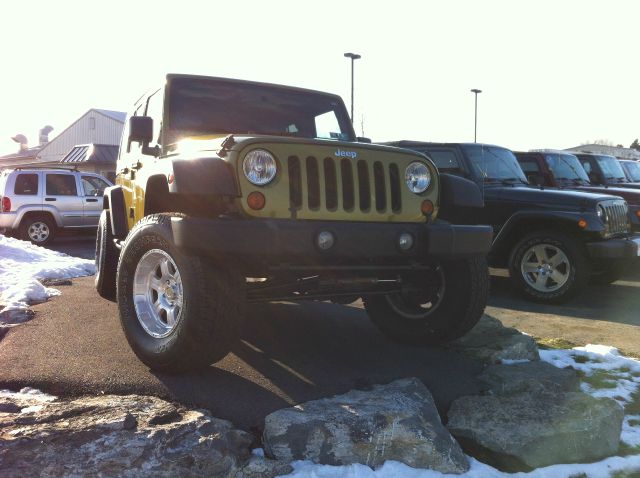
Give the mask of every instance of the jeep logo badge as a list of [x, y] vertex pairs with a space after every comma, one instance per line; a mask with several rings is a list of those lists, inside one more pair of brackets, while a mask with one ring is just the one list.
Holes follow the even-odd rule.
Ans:
[[348, 157], [354, 160], [357, 156], [357, 152], [353, 151], [344, 151], [339, 149], [334, 153], [336, 157]]

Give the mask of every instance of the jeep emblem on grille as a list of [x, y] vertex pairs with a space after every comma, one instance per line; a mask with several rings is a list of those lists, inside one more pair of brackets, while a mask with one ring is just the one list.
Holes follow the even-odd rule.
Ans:
[[336, 157], [348, 157], [354, 159], [357, 157], [357, 152], [353, 151], [344, 151], [339, 149], [334, 153]]

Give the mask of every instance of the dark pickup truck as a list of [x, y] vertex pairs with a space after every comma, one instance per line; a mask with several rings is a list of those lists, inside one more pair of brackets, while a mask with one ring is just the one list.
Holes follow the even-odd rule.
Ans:
[[640, 232], [640, 191], [624, 187], [616, 187], [604, 185], [599, 186], [591, 184], [589, 177], [576, 156], [565, 151], [547, 150], [520, 152], [514, 153], [530, 184], [544, 187], [548, 187], [614, 195], [624, 198], [628, 202], [631, 223], [633, 232]]
[[497, 267], [508, 267], [512, 279], [527, 298], [541, 302], [559, 302], [580, 291], [591, 280], [606, 283], [616, 280], [624, 263], [636, 259], [639, 253], [640, 237], [631, 235], [627, 204], [623, 199], [615, 196], [576, 191], [531, 187], [511, 150], [497, 146], [474, 143], [434, 143], [411, 141], [395, 141], [387, 144], [422, 152], [435, 162], [444, 185], [452, 174], [479, 184], [484, 198], [484, 208], [458, 206], [441, 208], [440, 216], [456, 224], [491, 224], [494, 229], [494, 237], [489, 257], [490, 265]]

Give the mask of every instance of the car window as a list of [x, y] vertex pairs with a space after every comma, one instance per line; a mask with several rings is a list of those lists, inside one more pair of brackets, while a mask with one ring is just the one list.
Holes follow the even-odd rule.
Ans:
[[538, 173], [540, 172], [540, 169], [536, 160], [528, 159], [519, 159], [519, 163], [522, 169], [525, 173], [531, 172]]
[[14, 189], [14, 194], [19, 195], [38, 195], [38, 174], [26, 174], [22, 173], [24, 174], [19, 174], [16, 178]]
[[462, 170], [459, 163], [454, 151], [436, 150], [431, 150], [426, 153], [433, 161], [438, 169], [443, 172], [451, 173], [456, 174], [461, 174]]
[[582, 160], [581, 163], [583, 167], [587, 174], [590, 174], [592, 171], [592, 167], [590, 161], [586, 160]]
[[632, 181], [636, 182], [640, 182], [640, 163], [634, 162], [624, 162], [625, 166], [628, 173]]
[[47, 174], [46, 179], [46, 195], [69, 196], [77, 195], [75, 176], [68, 174]]
[[82, 183], [83, 191], [85, 196], [102, 196], [105, 188], [109, 186], [108, 183], [101, 179], [93, 176], [82, 176]]

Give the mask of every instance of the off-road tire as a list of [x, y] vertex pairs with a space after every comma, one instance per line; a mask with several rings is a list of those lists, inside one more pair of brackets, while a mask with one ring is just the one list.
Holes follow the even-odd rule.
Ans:
[[[144, 218], [135, 225], [128, 235], [120, 255], [117, 276], [117, 297], [121, 324], [130, 345], [140, 360], [153, 370], [168, 373], [178, 373], [208, 366], [226, 356], [239, 337], [245, 294], [244, 278], [226, 268], [214, 264], [180, 249], [174, 244], [171, 226], [172, 218], [180, 218], [184, 215], [168, 213], [151, 215]], [[137, 265], [144, 255], [151, 250], [162, 250], [173, 260], [179, 271], [183, 289], [181, 315], [167, 337], [155, 338], [144, 329], [137, 315], [133, 299], [133, 281]]]
[[103, 210], [99, 219], [96, 237], [95, 262], [96, 271], [95, 276], [95, 286], [96, 290], [101, 297], [111, 301], [116, 301], [116, 280], [119, 252], [114, 242], [114, 237], [111, 230], [110, 215], [109, 211]]
[[[584, 245], [571, 234], [552, 230], [542, 230], [533, 232], [523, 237], [514, 247], [510, 256], [509, 265], [510, 276], [515, 285], [523, 296], [530, 300], [541, 303], [562, 303], [582, 291], [588, 283], [591, 275], [591, 268]], [[524, 255], [532, 246], [547, 244], [558, 249], [563, 252], [569, 261], [570, 269], [568, 273], [568, 278], [562, 287], [550, 292], [543, 292], [532, 287], [525, 279], [521, 270], [521, 264]]]
[[[28, 241], [36, 245], [43, 246], [47, 245], [52, 242], [56, 234], [56, 227], [54, 222], [51, 217], [45, 214], [30, 214], [23, 218], [19, 227], [19, 237], [23, 240]], [[41, 240], [35, 240], [30, 233], [31, 227], [38, 227], [39, 224], [44, 225], [48, 231], [48, 235]]]
[[608, 285], [620, 279], [625, 274], [629, 267], [629, 262], [615, 261], [606, 265], [602, 271], [593, 274], [590, 279], [590, 283], [596, 285]]
[[407, 318], [396, 311], [390, 304], [388, 297], [384, 295], [371, 295], [363, 298], [365, 308], [370, 318], [383, 334], [398, 342], [413, 345], [441, 345], [463, 336], [475, 326], [484, 312], [489, 292], [489, 276], [486, 258], [476, 258], [452, 260], [441, 262], [445, 284], [444, 294], [437, 308], [423, 318]]

